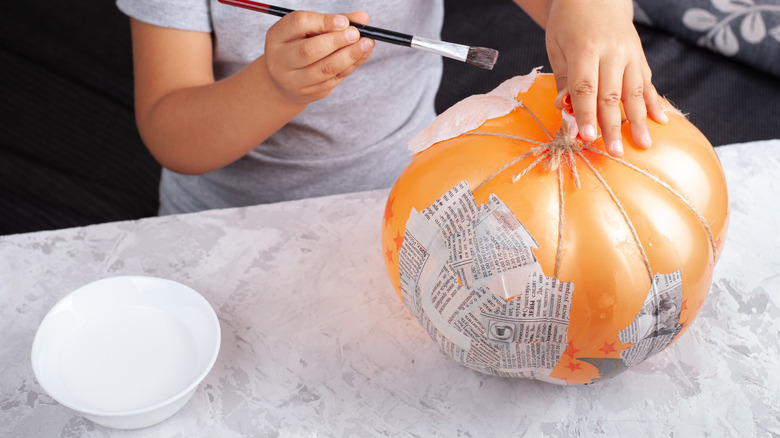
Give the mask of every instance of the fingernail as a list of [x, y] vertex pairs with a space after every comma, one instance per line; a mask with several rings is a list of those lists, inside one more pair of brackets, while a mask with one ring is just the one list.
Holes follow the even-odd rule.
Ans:
[[559, 109], [563, 109], [563, 98], [565, 94], [565, 90], [561, 90], [558, 94], [554, 102], [554, 106]]
[[660, 111], [660, 116], [658, 121], [662, 124], [664, 124], [668, 123], [669, 119], [665, 112], [663, 110], [661, 113]]
[[367, 38], [361, 44], [361, 49], [365, 52], [366, 52], [370, 51], [373, 47], [373, 42], [372, 40]]
[[652, 145], [652, 139], [649, 134], [649, 133], [646, 132], [643, 136], [642, 139], [642, 141], [646, 148], [647, 147], [651, 147]]
[[596, 135], [596, 130], [594, 126], [590, 124], [585, 124], [580, 131], [581, 135], [585, 138], [589, 140], [595, 139]]
[[622, 156], [623, 152], [623, 145], [621, 141], [620, 140], [616, 140], [612, 142], [611, 142], [609, 146], [609, 153], [614, 156]]
[[357, 41], [360, 37], [359, 31], [355, 28], [353, 27], [348, 29], [346, 33], [346, 37], [348, 42], [353, 43]]
[[573, 123], [569, 125], [569, 135], [572, 139], [577, 137], [577, 136], [579, 133], [578, 127], [577, 127], [576, 123]]
[[338, 29], [347, 27], [349, 24], [349, 22], [347, 18], [343, 16], [339, 15], [337, 15], [334, 19], [334, 24]]

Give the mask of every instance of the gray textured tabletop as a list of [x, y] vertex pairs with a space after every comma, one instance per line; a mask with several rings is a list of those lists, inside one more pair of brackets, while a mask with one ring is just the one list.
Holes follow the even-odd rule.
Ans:
[[[244, 208], [237, 208], [0, 237], [0, 437], [82, 437], [405, 436], [484, 437], [521, 436], [779, 436], [780, 432], [780, 164], [780, 140], [717, 147], [730, 186], [731, 220], [724, 252], [716, 268], [710, 295], [694, 325], [668, 349], [612, 379], [588, 386], [562, 387], [532, 380], [514, 380], [483, 375], [459, 365], [443, 354], [400, 302], [385, 273], [378, 236], [387, 191], [375, 191]], [[35, 381], [30, 362], [31, 345], [39, 322], [58, 300], [83, 284], [116, 275], [143, 275], [161, 277], [184, 283], [202, 294], [217, 312], [222, 328], [222, 349], [214, 367], [182, 411], [158, 425], [135, 431], [113, 430], [94, 424], [50, 398]]]

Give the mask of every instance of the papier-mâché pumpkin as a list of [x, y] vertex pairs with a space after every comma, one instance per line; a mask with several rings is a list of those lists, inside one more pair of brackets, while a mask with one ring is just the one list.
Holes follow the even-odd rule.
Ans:
[[[436, 135], [473, 121], [456, 106], [442, 116], [430, 147], [417, 152], [388, 195], [381, 236], [387, 271], [401, 299], [442, 350], [466, 366], [493, 375], [534, 378], [561, 384], [584, 384], [611, 377], [652, 356], [676, 340], [696, 318], [709, 291], [713, 269], [725, 240], [728, 212], [726, 183], [719, 160], [707, 139], [679, 113], [669, 110], [669, 124], [648, 123], [654, 146], [645, 151], [633, 145], [627, 123], [623, 124], [624, 157], [609, 157], [600, 139], [588, 144], [567, 135], [566, 114], [555, 108], [556, 87], [552, 75], [531, 73], [517, 95], [511, 111], [439, 142]], [[474, 102], [491, 106], [490, 99]]]

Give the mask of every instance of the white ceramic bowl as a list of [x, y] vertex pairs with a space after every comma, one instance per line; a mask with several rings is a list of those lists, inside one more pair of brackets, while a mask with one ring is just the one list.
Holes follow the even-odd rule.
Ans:
[[98, 280], [73, 291], [54, 306], [40, 324], [32, 346], [32, 365], [35, 376], [42, 388], [59, 403], [79, 412], [96, 423], [117, 429], [134, 429], [149, 426], [165, 420], [184, 406], [215, 363], [220, 347], [220, 326], [214, 310], [204, 298], [192, 289], [174, 281], [148, 277], [123, 276]]

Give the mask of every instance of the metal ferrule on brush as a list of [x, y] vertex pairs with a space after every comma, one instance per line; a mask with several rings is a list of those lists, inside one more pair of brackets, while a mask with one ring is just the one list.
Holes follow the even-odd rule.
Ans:
[[411, 47], [423, 50], [461, 61], [466, 61], [469, 54], [469, 47], [463, 45], [424, 38], [415, 36], [411, 40]]

